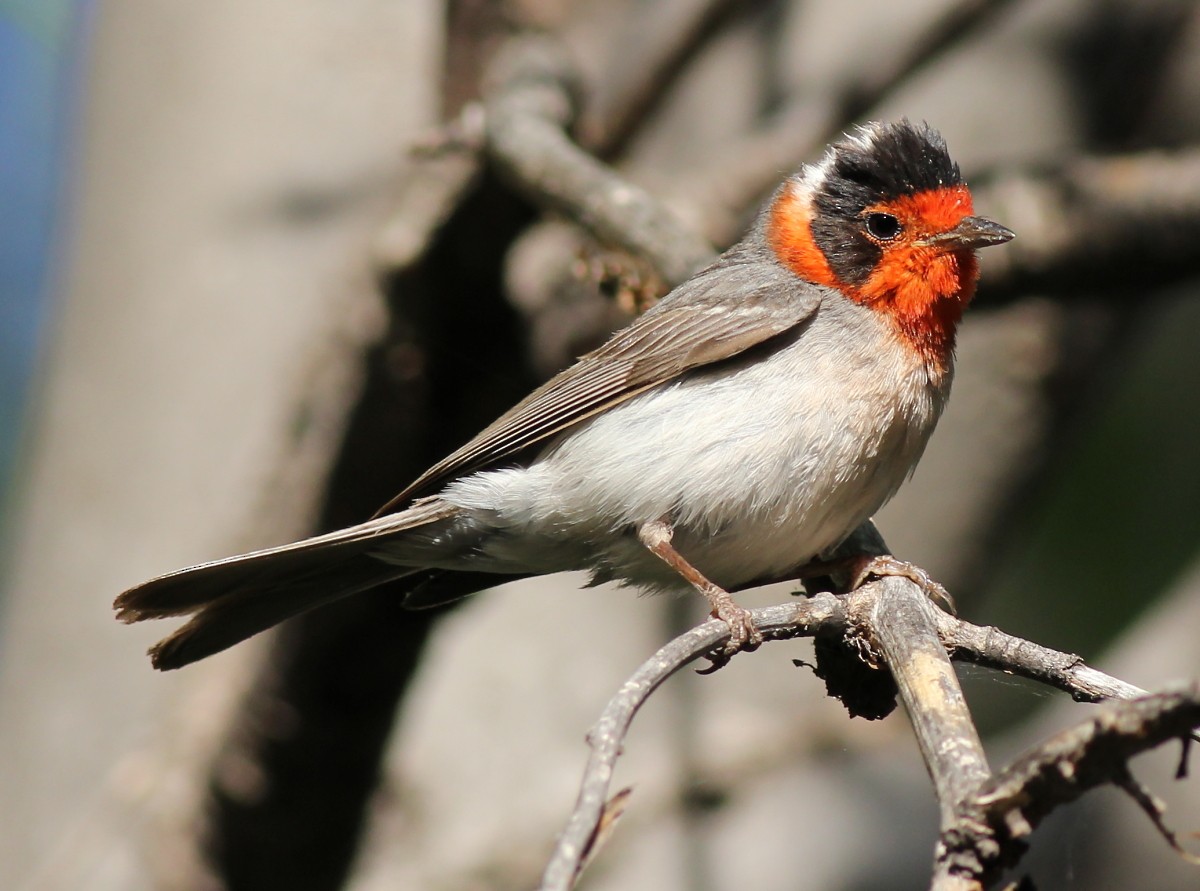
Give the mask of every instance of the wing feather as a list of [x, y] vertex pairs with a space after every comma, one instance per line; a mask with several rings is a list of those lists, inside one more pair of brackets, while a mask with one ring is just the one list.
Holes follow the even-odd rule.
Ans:
[[380, 510], [377, 516], [402, 508], [414, 499], [433, 493], [449, 480], [467, 473], [493, 466], [516, 453], [626, 399], [671, 380], [688, 370], [727, 360], [801, 325], [817, 310], [826, 289], [799, 281], [776, 265], [723, 260], [681, 285], [657, 306], [532, 393], [470, 441], [430, 469]]

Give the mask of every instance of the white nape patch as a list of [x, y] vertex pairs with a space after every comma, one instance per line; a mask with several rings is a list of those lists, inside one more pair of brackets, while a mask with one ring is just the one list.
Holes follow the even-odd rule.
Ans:
[[828, 150], [819, 162], [804, 165], [788, 182], [788, 187], [797, 206], [804, 207], [810, 207], [814, 197], [819, 191], [827, 179], [833, 163], [834, 157]]
[[793, 197], [804, 206], [808, 205], [827, 180], [839, 152], [839, 145], [843, 146], [848, 143], [865, 152], [870, 152], [883, 126], [876, 121], [858, 126], [852, 131], [843, 134], [842, 140], [829, 146], [819, 161], [804, 165], [791, 179], [789, 183]]

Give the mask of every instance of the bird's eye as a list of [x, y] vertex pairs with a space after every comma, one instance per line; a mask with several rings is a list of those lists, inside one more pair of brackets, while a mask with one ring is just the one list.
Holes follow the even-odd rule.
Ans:
[[873, 238], [883, 241], [892, 240], [900, 234], [902, 227], [900, 221], [893, 214], [874, 212], [867, 215], [865, 223], [867, 231]]

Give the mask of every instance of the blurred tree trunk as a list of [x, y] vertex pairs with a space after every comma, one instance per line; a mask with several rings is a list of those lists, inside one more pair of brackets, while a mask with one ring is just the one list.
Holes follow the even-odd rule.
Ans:
[[167, 5], [119, 0], [98, 6], [87, 67], [69, 254], [50, 355], [40, 388], [35, 441], [21, 473], [21, 505], [11, 548], [0, 679], [0, 752], [4, 831], [0, 833], [0, 886], [22, 887], [36, 875], [44, 887], [147, 888], [157, 881], [142, 859], [164, 858], [167, 873], [188, 874], [178, 856], [194, 843], [159, 846], [151, 817], [166, 818], [190, 833], [224, 715], [245, 685], [258, 645], [180, 676], [157, 676], [141, 655], [159, 630], [119, 628], [107, 613], [112, 594], [144, 577], [252, 545], [285, 540], [310, 529], [362, 379], [362, 352], [383, 331], [386, 319], [370, 264], [371, 246], [407, 144], [436, 118], [441, 36], [438, 3], [293, 4], [274, 0]]

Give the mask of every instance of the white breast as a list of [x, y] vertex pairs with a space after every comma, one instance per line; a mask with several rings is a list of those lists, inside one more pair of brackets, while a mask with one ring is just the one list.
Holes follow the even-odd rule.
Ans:
[[712, 580], [727, 588], [789, 571], [835, 545], [886, 502], [915, 467], [940, 413], [949, 379], [934, 386], [917, 354], [900, 345], [887, 322], [874, 313], [840, 300], [820, 311], [794, 342], [772, 353], [692, 375], [647, 392], [601, 414], [560, 437], [529, 467], [479, 473], [452, 483], [440, 497], [475, 513], [499, 534], [481, 540], [475, 567], [544, 572], [589, 567], [599, 579], [616, 578], [647, 588], [679, 588], [680, 580], [639, 544], [631, 531], [644, 522], [665, 517], [676, 528], [675, 547]]

